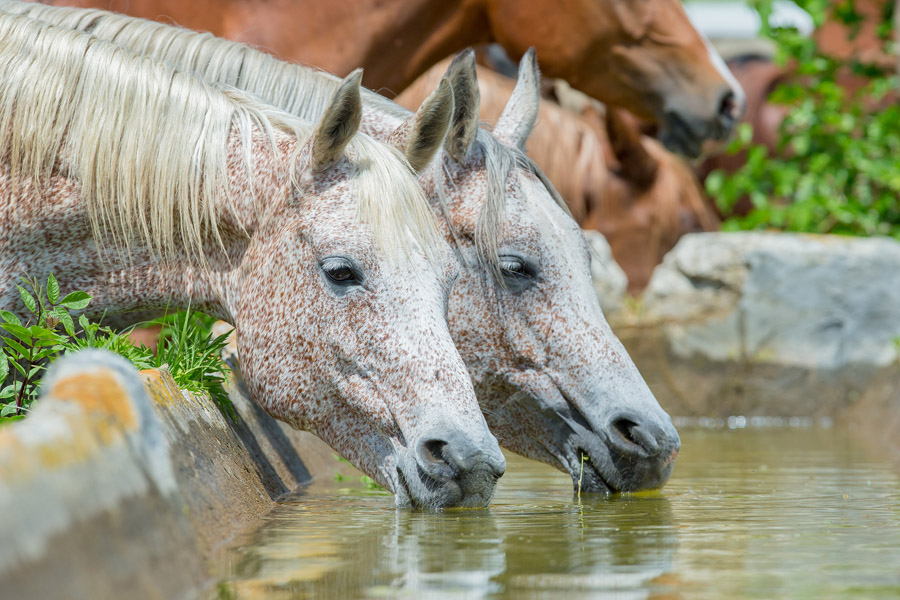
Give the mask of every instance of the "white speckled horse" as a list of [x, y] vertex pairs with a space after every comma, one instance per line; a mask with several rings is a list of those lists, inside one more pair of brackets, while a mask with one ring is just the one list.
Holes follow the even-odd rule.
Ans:
[[[502, 445], [518, 453], [565, 470], [584, 491], [634, 490], [660, 486], [667, 480], [680, 445], [676, 431], [605, 320], [590, 282], [590, 255], [582, 234], [554, 189], [522, 149], [536, 118], [539, 76], [532, 52], [524, 56], [517, 89], [492, 134], [478, 127], [479, 99], [472, 53], [463, 53], [448, 69], [447, 77], [454, 89], [455, 113], [443, 152], [420, 174], [420, 181], [441, 221], [445, 237], [454, 245], [466, 268], [451, 291], [448, 317], [453, 338], [472, 376], [483, 412]], [[224, 81], [255, 93], [290, 112], [313, 119], [320, 114], [340, 80], [320, 71], [280, 61], [243, 45], [174, 27], [99, 11], [26, 5], [30, 15], [84, 30], [126, 46], [193, 69], [210, 80]], [[409, 112], [377, 94], [364, 91], [363, 130], [411, 150], [405, 133], [414, 121]], [[21, 3], [4, 0], [0, 5], [23, 10]]]
[[[361, 111], [358, 72], [339, 85], [317, 127], [229, 87], [213, 87], [199, 78], [86, 34], [4, 13], [0, 19], [0, 308], [14, 309], [17, 276], [55, 274], [69, 286], [90, 292], [99, 308], [115, 311], [189, 305], [219, 316], [236, 325], [242, 373], [252, 397], [275, 417], [317, 434], [362, 470], [395, 493], [399, 504], [429, 507], [487, 505], [506, 462], [480, 411], [466, 369], [452, 342], [445, 317], [448, 289], [457, 267], [402, 153], [357, 132]], [[428, 127], [412, 127], [403, 136], [425, 154], [439, 146], [453, 109], [449, 86], [444, 83], [429, 103]]]

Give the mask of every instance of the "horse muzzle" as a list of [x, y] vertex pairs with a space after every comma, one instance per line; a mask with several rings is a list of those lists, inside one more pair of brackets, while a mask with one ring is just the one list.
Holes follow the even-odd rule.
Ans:
[[398, 502], [402, 502], [404, 496], [408, 497], [408, 504], [416, 508], [439, 509], [451, 507], [486, 507], [492, 498], [497, 481], [505, 473], [506, 461], [495, 439], [488, 434], [489, 439], [476, 439], [467, 433], [457, 430], [445, 430], [436, 435], [426, 435], [413, 444], [410, 452], [397, 468], [398, 481], [403, 494], [398, 493]]
[[574, 487], [584, 492], [629, 492], [662, 487], [668, 480], [680, 448], [680, 441], [677, 432], [670, 422], [661, 422], [653, 416], [644, 417], [631, 412], [618, 412], [603, 420], [603, 425], [595, 429], [586, 426], [582, 419], [573, 428], [573, 435], [569, 438], [564, 456], [564, 466], [572, 478]]
[[710, 106], [695, 107], [696, 98], [681, 102], [676, 98], [670, 100], [660, 116], [660, 124], [659, 139], [668, 150], [689, 158], [697, 158], [703, 154], [705, 141], [721, 142], [730, 138], [744, 114], [746, 103], [742, 92], [736, 92], [731, 86], [723, 86], [714, 97]]

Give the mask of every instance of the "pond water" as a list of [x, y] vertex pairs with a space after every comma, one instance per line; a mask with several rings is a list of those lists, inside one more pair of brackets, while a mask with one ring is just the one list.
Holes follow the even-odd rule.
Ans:
[[391, 496], [338, 481], [300, 491], [274, 510], [258, 530], [249, 534], [219, 562], [221, 580], [214, 598], [629, 598], [900, 598], [900, 477], [895, 467], [862, 450], [836, 429], [802, 428], [733, 429], [682, 429], [683, 449], [670, 482], [663, 491], [606, 498], [572, 497], [569, 477], [543, 465], [511, 456], [491, 509], [428, 513], [393, 509]]

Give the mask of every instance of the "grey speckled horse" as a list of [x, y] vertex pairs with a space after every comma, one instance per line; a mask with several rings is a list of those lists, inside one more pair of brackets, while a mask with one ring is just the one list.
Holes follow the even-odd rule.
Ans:
[[[472, 53], [467, 52], [454, 61], [445, 76], [454, 89], [455, 111], [445, 146], [436, 159], [423, 169], [424, 160], [411, 159], [447, 238], [454, 246], [466, 267], [451, 291], [448, 317], [453, 338], [470, 372], [484, 415], [501, 444], [518, 453], [565, 470], [586, 491], [635, 490], [661, 486], [667, 479], [680, 446], [678, 435], [603, 316], [590, 282], [590, 255], [582, 234], [554, 189], [522, 149], [536, 118], [539, 76], [532, 52], [524, 56], [517, 87], [493, 134], [478, 127], [479, 98]], [[284, 109], [307, 118], [317, 118], [341, 80], [313, 69], [284, 62], [240, 44], [166, 25], [98, 11], [28, 5], [4, 0], [1, 4], [66, 26], [82, 29], [128, 47], [195, 70], [210, 80], [223, 81], [253, 92]], [[416, 143], [408, 138], [413, 125], [422, 118], [373, 93], [364, 91], [363, 130], [406, 149], [407, 156], [413, 156]]]
[[[399, 504], [429, 507], [487, 505], [506, 462], [479, 409], [466, 369], [452, 342], [445, 317], [448, 289], [458, 267], [401, 152], [357, 132], [361, 110], [358, 72], [339, 85], [316, 127], [231, 88], [218, 89], [192, 75], [83, 33], [4, 13], [0, 17], [0, 301], [2, 309], [16, 308], [15, 280], [24, 274], [45, 278], [52, 271], [69, 287], [87, 290], [102, 310], [118, 311], [193, 304], [236, 325], [242, 372], [252, 397], [275, 417], [318, 435], [362, 470], [395, 493]], [[450, 89], [444, 84], [432, 100], [430, 126], [406, 131], [403, 137], [427, 155], [440, 145], [453, 107]]]

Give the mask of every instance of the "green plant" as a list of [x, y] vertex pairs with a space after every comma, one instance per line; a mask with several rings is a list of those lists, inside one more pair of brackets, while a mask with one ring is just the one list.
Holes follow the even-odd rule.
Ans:
[[[886, 102], [886, 96], [897, 91], [897, 77], [882, 66], [851, 60], [840, 60], [821, 51], [815, 41], [794, 30], [765, 27], [762, 32], [777, 44], [776, 60], [797, 73], [772, 93], [769, 101], [791, 107], [780, 128], [777, 150], [771, 154], [765, 146], [750, 144], [752, 131], [744, 125], [728, 152], [747, 151], [745, 164], [731, 176], [717, 170], [708, 176], [705, 187], [726, 215], [741, 198], [749, 198], [752, 208], [746, 216], [732, 216], [722, 225], [725, 230], [772, 228], [789, 231], [867, 235], [888, 235], [900, 239], [900, 169], [895, 158], [900, 154], [900, 108], [896, 101]], [[858, 30], [862, 18], [854, 9], [854, 1], [797, 0], [813, 17], [818, 27], [830, 15], [844, 23], [851, 31]], [[893, 2], [887, 2], [876, 31], [887, 54], [892, 53]], [[772, 0], [752, 2], [766, 25], [772, 8]], [[851, 73], [863, 85], [851, 89], [836, 83]]]
[[[382, 486], [369, 476], [362, 474], [359, 479], [361, 485], [366, 489], [372, 491], [386, 491], [384, 487]], [[343, 457], [336, 454], [332, 454], [332, 457], [337, 461], [341, 463], [353, 466], [351, 462]], [[347, 478], [337, 470], [332, 477], [334, 481], [339, 482], [343, 481]]]
[[578, 502], [580, 505], [580, 500], [583, 478], [584, 468], [584, 464], [588, 457], [582, 452], [580, 462], [580, 469], [578, 482], [577, 489], [577, 494]]
[[22, 418], [38, 395], [38, 381], [49, 364], [59, 357], [86, 348], [102, 348], [122, 355], [139, 369], [168, 366], [174, 380], [182, 388], [195, 393], [208, 393], [226, 415], [236, 419], [233, 407], [223, 386], [226, 367], [219, 356], [226, 343], [227, 333], [213, 338], [211, 331], [212, 317], [189, 311], [166, 316], [155, 322], [163, 325], [157, 353], [143, 346], [134, 346], [128, 335], [132, 328], [119, 332], [91, 321], [83, 314], [74, 319], [69, 311], [87, 309], [92, 297], [82, 291], [75, 291], [60, 299], [59, 284], [51, 273], [45, 286], [37, 280], [24, 278], [17, 288], [28, 316], [24, 321], [11, 311], [0, 311], [0, 407], [0, 423]]
[[[0, 409], [0, 418], [11, 420], [19, 418], [27, 411], [37, 394], [37, 383], [50, 360], [65, 350], [68, 337], [75, 337], [75, 324], [68, 310], [84, 309], [92, 299], [85, 292], [75, 291], [60, 299], [60, 290], [57, 281], [51, 273], [45, 287], [36, 280], [23, 278], [22, 283], [29, 287], [30, 291], [21, 285], [16, 285], [22, 301], [29, 315], [24, 322], [11, 311], [0, 311], [1, 327], [5, 335], [0, 335], [3, 344], [0, 348], [0, 401], [4, 403]], [[57, 330], [61, 325], [65, 334]]]
[[216, 319], [204, 314], [188, 310], [166, 316], [153, 322], [163, 326], [159, 342], [152, 366], [157, 367], [167, 366], [177, 384], [183, 389], [196, 393], [207, 393], [212, 397], [227, 416], [236, 419], [236, 414], [224, 386], [227, 369], [221, 358], [222, 351], [227, 344], [228, 333], [213, 337], [211, 328]]

